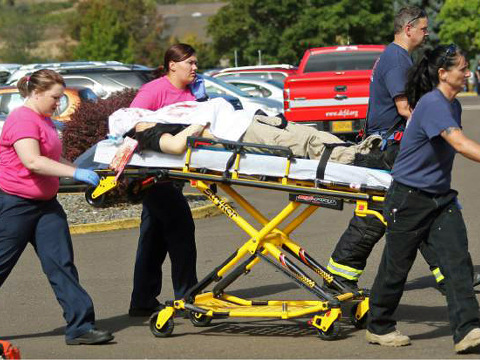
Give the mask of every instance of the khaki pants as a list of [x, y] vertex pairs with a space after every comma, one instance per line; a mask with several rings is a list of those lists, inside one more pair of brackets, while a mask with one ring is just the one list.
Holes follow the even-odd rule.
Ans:
[[[295, 156], [313, 159], [319, 159], [325, 149], [325, 144], [340, 144], [345, 142], [336, 136], [329, 133], [317, 130], [312, 127], [289, 122], [284, 129], [280, 129], [274, 126], [280, 125], [280, 119], [276, 117], [270, 117], [257, 115], [242, 137], [241, 141], [266, 145], [274, 145], [286, 147], [292, 150]], [[356, 153], [366, 154], [380, 145], [381, 139], [380, 135], [372, 135], [359, 144], [348, 146], [336, 146], [332, 151], [329, 161], [345, 164], [353, 164]], [[260, 152], [265, 152], [264, 150], [254, 149], [249, 150]], [[266, 151], [270, 153], [275, 153], [275, 151]]]

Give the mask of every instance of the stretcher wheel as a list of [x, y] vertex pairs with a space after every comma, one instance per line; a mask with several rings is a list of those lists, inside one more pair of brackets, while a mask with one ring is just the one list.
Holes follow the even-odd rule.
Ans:
[[149, 322], [150, 326], [150, 329], [152, 333], [155, 337], [167, 337], [171, 335], [174, 329], [174, 322], [173, 317], [170, 317], [163, 327], [159, 329], [158, 329], [156, 325], [157, 319], [159, 312], [155, 312], [150, 318]]
[[318, 335], [322, 340], [326, 340], [328, 341], [337, 339], [340, 333], [340, 325], [339, 321], [334, 321], [329, 328], [325, 331], [318, 329]]
[[195, 327], [204, 327], [209, 326], [213, 318], [197, 312], [191, 311], [187, 313], [190, 320]]
[[85, 192], [85, 198], [88, 204], [94, 207], [101, 207], [104, 203], [106, 195], [104, 194], [103, 194], [96, 198], [92, 198], [92, 195], [95, 190], [95, 187], [91, 186], [87, 188]]
[[367, 324], [368, 315], [368, 311], [362, 318], [358, 319], [356, 317], [356, 312], [359, 305], [359, 303], [357, 303], [351, 308], [350, 315], [350, 322], [358, 329], [365, 329]]

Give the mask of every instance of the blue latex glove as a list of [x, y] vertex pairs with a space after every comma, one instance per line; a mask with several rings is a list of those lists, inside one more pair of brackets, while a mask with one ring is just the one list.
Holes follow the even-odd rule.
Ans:
[[198, 100], [207, 98], [207, 95], [205, 87], [205, 82], [203, 78], [199, 75], [197, 75], [195, 79], [189, 86], [192, 93], [195, 97]]
[[93, 171], [88, 169], [76, 168], [76, 169], [73, 176], [75, 180], [84, 182], [91, 185], [96, 186], [98, 185], [100, 180], [99, 177], [96, 172]]

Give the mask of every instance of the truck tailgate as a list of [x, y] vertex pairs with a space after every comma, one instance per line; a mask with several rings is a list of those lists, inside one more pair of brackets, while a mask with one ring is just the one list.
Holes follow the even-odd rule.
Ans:
[[311, 73], [288, 78], [285, 87], [290, 96], [287, 102], [285, 115], [289, 121], [314, 121], [331, 120], [354, 119], [364, 119], [366, 116], [369, 93], [370, 72], [360, 71], [347, 71], [343, 72], [326, 72], [316, 75]]

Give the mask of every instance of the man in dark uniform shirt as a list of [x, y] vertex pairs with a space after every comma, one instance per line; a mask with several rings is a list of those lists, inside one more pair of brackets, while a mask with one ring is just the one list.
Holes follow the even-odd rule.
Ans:
[[[404, 91], [408, 71], [412, 64], [411, 52], [421, 46], [428, 34], [428, 19], [426, 13], [418, 7], [410, 6], [399, 10], [394, 19], [394, 40], [385, 50], [375, 64], [373, 69], [370, 86], [369, 110], [367, 120], [366, 135], [378, 134], [385, 135], [398, 124], [401, 129], [405, 121], [410, 117], [411, 113]], [[350, 222], [348, 227], [341, 237], [329, 261], [328, 270], [341, 282], [356, 290], [358, 280], [365, 268], [367, 259], [376, 243], [381, 239], [385, 232], [385, 225], [375, 216], [362, 217], [354, 215]], [[440, 291], [444, 293], [444, 278], [437, 265], [436, 257], [428, 247], [422, 245], [420, 249], [434, 276]], [[392, 165], [398, 149], [398, 141], [394, 140], [395, 132], [386, 141], [387, 147], [384, 151], [386, 157]], [[480, 276], [475, 273], [474, 285], [480, 284]]]

